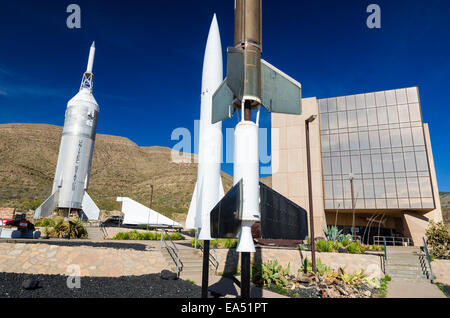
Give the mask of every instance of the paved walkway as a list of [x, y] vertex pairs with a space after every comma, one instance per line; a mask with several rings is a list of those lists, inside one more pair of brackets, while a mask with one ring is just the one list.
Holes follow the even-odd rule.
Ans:
[[[240, 288], [232, 279], [224, 277], [218, 276], [212, 276], [209, 280], [209, 291], [222, 295], [229, 298], [235, 298], [240, 297], [240, 292], [241, 294]], [[280, 294], [256, 287], [251, 287], [251, 298], [288, 298], [288, 297]], [[201, 281], [199, 285], [201, 286]]]
[[442, 291], [435, 285], [430, 283], [424, 282], [415, 282], [413, 283], [405, 281], [392, 281], [388, 283], [387, 298], [446, 298]]

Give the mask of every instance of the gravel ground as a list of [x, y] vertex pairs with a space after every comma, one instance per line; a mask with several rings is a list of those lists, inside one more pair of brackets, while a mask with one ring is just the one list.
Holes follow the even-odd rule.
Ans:
[[[116, 278], [104, 277], [81, 277], [81, 288], [69, 289], [66, 284], [67, 276], [55, 275], [42, 275], [7, 273], [0, 273], [0, 298], [110, 298], [199, 298], [201, 295], [201, 287], [180, 279], [176, 280], [164, 280], [160, 278], [160, 274], [154, 274], [139, 276], [125, 276]], [[35, 290], [26, 290], [22, 287], [22, 283], [29, 278], [37, 279], [39, 282], [39, 288]]]

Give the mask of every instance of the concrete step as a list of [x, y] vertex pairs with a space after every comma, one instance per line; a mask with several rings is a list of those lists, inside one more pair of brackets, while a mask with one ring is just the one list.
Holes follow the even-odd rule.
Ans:
[[421, 270], [421, 267], [417, 265], [403, 264], [398, 264], [394, 265], [390, 264], [386, 264], [386, 270]]
[[104, 236], [102, 230], [98, 227], [86, 227], [87, 232], [88, 234], [88, 238], [91, 240], [96, 241], [100, 241], [104, 240]]
[[395, 277], [408, 278], [415, 279], [426, 278], [426, 276], [421, 273], [410, 273], [392, 272], [386, 272], [386, 275], [388, 275], [393, 278]]
[[[202, 260], [202, 257], [197, 255], [182, 255], [178, 254], [178, 255], [181, 260], [192, 261], [198, 260]], [[170, 252], [164, 251], [161, 253], [165, 256], [169, 256], [172, 254], [168, 253]]]

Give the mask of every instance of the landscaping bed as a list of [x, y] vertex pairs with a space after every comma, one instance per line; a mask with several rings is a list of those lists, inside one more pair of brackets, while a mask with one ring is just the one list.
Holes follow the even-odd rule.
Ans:
[[[106, 277], [81, 277], [81, 288], [77, 288], [71, 289], [67, 287], [67, 276], [57, 275], [53, 275], [5, 273], [0, 273], [0, 298], [199, 298], [201, 295], [201, 287], [180, 279], [174, 280], [166, 280], [162, 279], [160, 274], [153, 274], [138, 276]], [[29, 279], [33, 279], [39, 281], [39, 287], [34, 290], [27, 290], [22, 287], [23, 282]]]
[[369, 298], [382, 296], [389, 277], [378, 279], [367, 275], [362, 271], [350, 274], [345, 272], [342, 268], [336, 271], [321, 263], [320, 259], [317, 259], [316, 272], [312, 272], [312, 264], [305, 259], [303, 266], [296, 275], [291, 275], [289, 266], [285, 269], [276, 261], [260, 262], [252, 265], [252, 280], [257, 286], [267, 288], [272, 291], [294, 298]]

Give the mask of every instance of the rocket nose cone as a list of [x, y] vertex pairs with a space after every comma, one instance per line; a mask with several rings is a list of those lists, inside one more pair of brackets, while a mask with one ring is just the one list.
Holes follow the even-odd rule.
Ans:
[[95, 48], [95, 42], [94, 40], [91, 46], [93, 48]]
[[202, 87], [202, 92], [205, 92], [207, 90], [215, 90], [222, 81], [223, 80], [222, 65], [222, 51], [220, 33], [216, 15], [214, 13], [210, 27], [209, 31], [205, 50], [203, 66]]
[[210, 26], [210, 30], [209, 33], [214, 32], [219, 29], [218, 27], [218, 23], [216, 14], [214, 13]]

